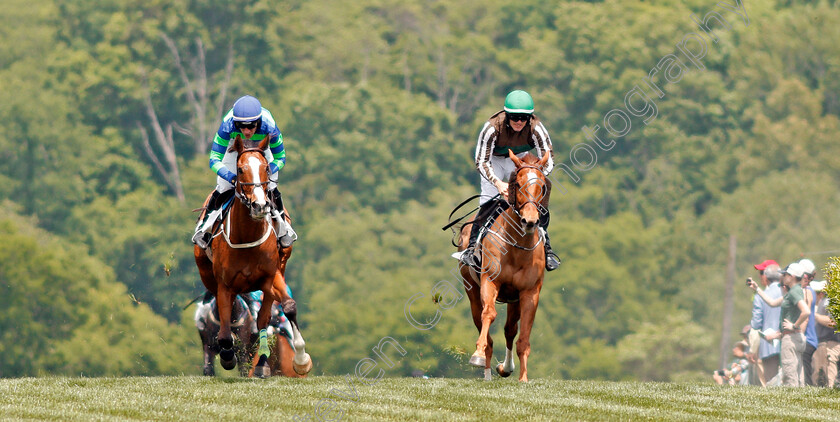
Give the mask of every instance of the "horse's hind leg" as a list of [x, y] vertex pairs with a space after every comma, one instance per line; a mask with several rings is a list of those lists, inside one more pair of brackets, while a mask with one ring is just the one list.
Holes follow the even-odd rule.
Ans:
[[500, 376], [507, 377], [511, 375], [515, 368], [515, 365], [513, 357], [513, 343], [518, 331], [518, 323], [520, 319], [520, 309], [519, 302], [509, 303], [507, 310], [507, 317], [504, 329], [505, 333], [506, 349], [504, 362], [498, 365], [496, 369]]
[[296, 303], [287, 292], [285, 280], [281, 273], [278, 271], [275, 276], [275, 281], [273, 284], [273, 292], [275, 296], [280, 298], [279, 302], [285, 315], [288, 319], [292, 328], [292, 343], [295, 353], [293, 360], [293, 368], [296, 373], [300, 375], [305, 375], [312, 369], [312, 363], [310, 355], [305, 352], [305, 342], [300, 332], [296, 317]]
[[516, 344], [517, 352], [521, 364], [519, 382], [528, 382], [527, 371], [527, 362], [530, 351], [530, 336], [539, 300], [539, 287], [530, 291], [520, 292], [521, 324], [521, 331]]

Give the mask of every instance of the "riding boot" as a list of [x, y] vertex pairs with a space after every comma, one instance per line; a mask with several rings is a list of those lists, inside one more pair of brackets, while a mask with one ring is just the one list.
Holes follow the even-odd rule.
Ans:
[[[208, 232], [217, 217], [215, 212], [220, 208], [222, 200], [220, 200], [221, 192], [214, 190], [208, 204], [203, 218], [196, 227], [192, 242], [201, 248], [206, 249], [211, 239], [211, 233]], [[214, 214], [214, 218], [210, 218], [211, 214]]]
[[544, 237], [545, 263], [545, 267], [546, 271], [552, 271], [558, 268], [561, 263], [561, 259], [554, 253], [551, 247], [547, 229], [550, 218], [547, 208], [544, 214], [540, 214], [540, 228]]
[[461, 255], [460, 260], [463, 264], [471, 267], [477, 271], [481, 269], [481, 258], [475, 255], [475, 247], [480, 230], [485, 224], [491, 214], [498, 204], [498, 202], [491, 200], [482, 205], [472, 223], [468, 245]]
[[275, 229], [281, 249], [288, 248], [298, 238], [296, 233], [289, 222], [283, 217], [284, 207], [281, 194], [276, 187], [272, 193], [275, 208], [272, 211], [272, 215], [274, 219]]

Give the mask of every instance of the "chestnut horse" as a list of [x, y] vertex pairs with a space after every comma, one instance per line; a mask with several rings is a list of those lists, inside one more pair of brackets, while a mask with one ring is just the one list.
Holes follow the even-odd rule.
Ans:
[[[506, 351], [504, 362], [495, 368], [502, 377], [508, 377], [515, 369], [512, 352], [519, 322], [519, 337], [516, 348], [521, 367], [519, 381], [527, 382], [527, 360], [530, 353], [530, 337], [544, 276], [545, 256], [542, 237], [539, 233], [540, 204], [548, 186], [542, 171], [549, 157], [547, 153], [539, 160], [529, 154], [521, 160], [509, 151], [509, 155], [517, 167], [510, 176], [507, 207], [490, 227], [481, 240], [482, 268], [478, 272], [467, 266], [461, 266], [460, 270], [469, 300], [474, 323], [479, 332], [476, 350], [469, 360], [471, 365], [484, 368], [484, 380], [491, 380], [492, 342], [489, 330], [497, 315], [495, 301], [508, 304], [505, 327]], [[465, 249], [469, 238], [469, 223], [461, 228], [459, 251]]]
[[[276, 304], [272, 306], [269, 335], [274, 337], [275, 339], [268, 362], [271, 369], [272, 375], [279, 376], [299, 378], [307, 376], [304, 374], [299, 374], [294, 371], [294, 350], [292, 343], [291, 327], [288, 320]], [[256, 365], [258, 357], [255, 354], [251, 375], [253, 375], [253, 365]]]
[[296, 315], [296, 304], [287, 291], [284, 275], [285, 264], [291, 252], [291, 246], [280, 251], [270, 215], [270, 206], [267, 196], [267, 186], [269, 182], [269, 167], [263, 152], [270, 141], [268, 136], [254, 148], [246, 148], [242, 139], [237, 135], [229, 152], [237, 152], [237, 176], [235, 186], [235, 198], [221, 227], [221, 235], [215, 235], [206, 251], [195, 245], [194, 255], [203, 284], [216, 297], [219, 310], [220, 325], [218, 340], [221, 349], [219, 355], [222, 367], [227, 370], [234, 369], [236, 362], [230, 323], [231, 308], [235, 295], [259, 290], [263, 292], [263, 304], [257, 316], [257, 327], [259, 331], [259, 359], [255, 369], [256, 377], [269, 377], [267, 330], [272, 303], [277, 299], [291, 324], [295, 356], [293, 360], [295, 373], [307, 374], [312, 366], [311, 358], [305, 351], [305, 342], [299, 330]]

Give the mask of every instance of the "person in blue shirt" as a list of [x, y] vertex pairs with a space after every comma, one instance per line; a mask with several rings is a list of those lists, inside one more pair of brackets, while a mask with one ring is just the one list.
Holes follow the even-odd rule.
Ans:
[[[779, 341], [768, 341], [761, 336], [755, 368], [758, 376], [758, 382], [763, 386], [767, 386], [778, 374], [780, 366], [780, 355], [781, 349]], [[777, 307], [770, 307], [759, 295], [755, 295], [753, 300], [752, 317], [750, 324], [751, 328], [763, 333], [768, 329], [777, 330], [780, 323], [781, 308]], [[780, 283], [782, 274], [780, 266], [773, 260], [767, 260], [759, 264], [755, 264], [754, 268], [759, 271], [761, 283], [765, 288], [765, 292], [771, 299], [781, 298], [783, 294]]]
[[197, 226], [191, 241], [203, 249], [207, 247], [211, 239], [210, 229], [215, 221], [220, 217], [222, 205], [229, 199], [236, 180], [236, 168], [237, 152], [228, 150], [232, 140], [239, 136], [246, 141], [259, 142], [268, 137], [269, 141], [264, 154], [269, 164], [269, 181], [268, 190], [271, 194], [275, 207], [272, 213], [276, 232], [281, 248], [287, 247], [298, 238], [291, 226], [282, 216], [284, 210], [281, 195], [277, 187], [278, 172], [285, 166], [286, 158], [282, 135], [269, 111], [262, 107], [258, 99], [249, 94], [238, 99], [224, 117], [215, 135], [209, 157], [210, 168], [217, 176], [217, 184], [208, 204], [204, 219]]

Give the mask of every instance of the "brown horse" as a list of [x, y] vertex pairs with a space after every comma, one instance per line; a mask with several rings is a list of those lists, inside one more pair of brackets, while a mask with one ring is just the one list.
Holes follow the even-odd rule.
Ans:
[[[520, 332], [516, 347], [521, 366], [519, 381], [527, 382], [527, 360], [530, 353], [530, 336], [544, 277], [545, 255], [542, 245], [543, 240], [537, 229], [540, 215], [540, 204], [548, 186], [542, 170], [548, 159], [548, 153], [539, 160], [528, 154], [521, 160], [509, 151], [510, 157], [517, 166], [511, 174], [508, 193], [509, 206], [497, 218], [481, 241], [482, 266], [479, 273], [467, 266], [461, 266], [460, 270], [470, 303], [473, 320], [479, 332], [476, 350], [469, 360], [471, 365], [484, 368], [485, 380], [491, 380], [492, 340], [488, 330], [497, 316], [495, 301], [509, 304], [505, 326], [506, 350], [505, 360], [495, 368], [501, 376], [508, 377], [515, 369], [512, 355], [513, 343], [520, 323]], [[465, 249], [469, 238], [469, 224], [462, 226], [459, 251]]]
[[[273, 335], [275, 340], [271, 347], [271, 353], [268, 360], [272, 375], [279, 376], [298, 378], [306, 377], [306, 374], [298, 374], [294, 369], [294, 349], [292, 346], [290, 327], [286, 319], [286, 323], [280, 322], [284, 317], [275, 304], [272, 308], [271, 326], [275, 327]], [[252, 376], [259, 357], [255, 354], [250, 376]]]
[[200, 276], [205, 287], [216, 297], [219, 310], [220, 327], [218, 341], [221, 348], [219, 355], [222, 367], [228, 370], [233, 369], [236, 363], [230, 324], [230, 316], [234, 297], [238, 294], [259, 290], [263, 291], [263, 304], [257, 316], [260, 344], [255, 374], [260, 377], [269, 376], [267, 334], [266, 328], [269, 322], [271, 305], [277, 299], [291, 324], [295, 352], [294, 369], [298, 374], [307, 374], [312, 366], [311, 358], [305, 351], [305, 342], [299, 330], [296, 315], [296, 303], [287, 292], [284, 274], [285, 264], [291, 253], [291, 247], [280, 250], [270, 217], [270, 206], [267, 197], [267, 187], [269, 180], [268, 163], [263, 153], [269, 141], [268, 136], [254, 148], [246, 148], [242, 139], [238, 135], [229, 151], [237, 153], [237, 174], [234, 200], [221, 227], [221, 236], [215, 235], [207, 251], [195, 246], [194, 253]]

